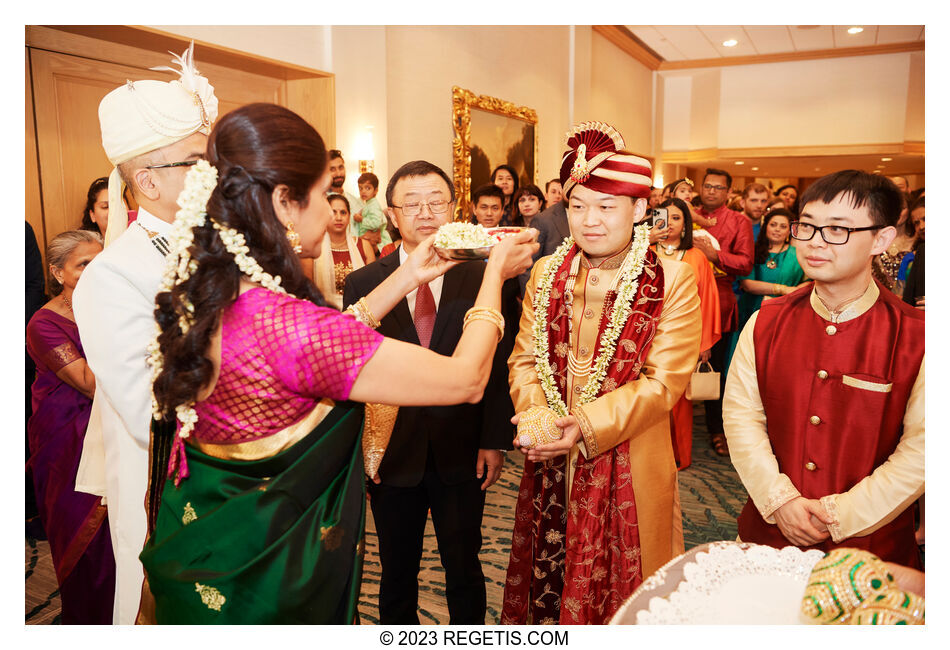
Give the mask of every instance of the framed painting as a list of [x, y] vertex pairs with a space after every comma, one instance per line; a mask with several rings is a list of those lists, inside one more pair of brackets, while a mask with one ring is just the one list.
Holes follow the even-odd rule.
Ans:
[[453, 179], [457, 196], [455, 220], [468, 220], [472, 216], [469, 206], [472, 189], [489, 182], [491, 173], [498, 165], [507, 164], [516, 169], [519, 186], [537, 183], [537, 112], [533, 109], [485, 95], [476, 95], [471, 91], [453, 86]]

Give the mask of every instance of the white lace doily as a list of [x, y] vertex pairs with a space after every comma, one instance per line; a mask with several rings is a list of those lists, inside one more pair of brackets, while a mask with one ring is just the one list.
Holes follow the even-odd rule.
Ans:
[[706, 552], [696, 553], [694, 560], [683, 565], [683, 579], [674, 591], [665, 598], [655, 597], [650, 599], [648, 609], [640, 611], [636, 618], [637, 624], [800, 624], [799, 612], [802, 598], [812, 567], [825, 553], [819, 550], [804, 551], [792, 546], [779, 549], [767, 546], [729, 542], [711, 543]]

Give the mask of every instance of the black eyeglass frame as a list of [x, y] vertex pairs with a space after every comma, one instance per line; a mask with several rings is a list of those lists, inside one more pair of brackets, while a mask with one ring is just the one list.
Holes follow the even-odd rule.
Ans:
[[[803, 222], [797, 220], [790, 223], [790, 236], [799, 241], [810, 241], [814, 236], [816, 232], [820, 233], [822, 239], [829, 245], [845, 245], [850, 239], [850, 233], [857, 232], [882, 229], [886, 227], [882, 225], [876, 225], [861, 227], [850, 227], [832, 224], [821, 226]], [[847, 234], [844, 241], [840, 242], [835, 242], [829, 241], [824, 232], [825, 228], [837, 228], [845, 230]], [[807, 237], [799, 237], [794, 234], [796, 227], [805, 226], [813, 229], [811, 235]]]
[[199, 160], [191, 160], [189, 161], [184, 161], [155, 165], [145, 166], [144, 169], [157, 169], [166, 168], [183, 167], [187, 167], [194, 166]]

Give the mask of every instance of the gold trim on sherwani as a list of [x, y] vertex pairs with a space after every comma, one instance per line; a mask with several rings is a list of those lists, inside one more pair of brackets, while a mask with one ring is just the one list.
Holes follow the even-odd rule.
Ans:
[[[629, 440], [631, 476], [635, 495], [642, 557], [641, 564], [644, 579], [685, 549], [674, 520], [679, 517], [675, 463], [670, 443], [669, 412], [685, 389], [698, 357], [701, 326], [698, 295], [692, 269], [686, 264], [660, 259], [665, 279], [664, 304], [652, 345], [638, 379], [571, 411], [581, 423], [583, 417], [590, 426], [590, 437], [583, 431], [586, 425], [581, 424], [585, 447], [591, 445], [601, 453], [611, 449], [624, 440]], [[551, 258], [545, 257], [535, 264], [526, 291], [519, 330], [509, 364], [509, 381], [516, 412], [521, 412], [533, 405], [547, 405], [536, 371], [532, 328], [535, 307], [532, 300], [538, 280]], [[584, 279], [578, 275], [575, 303], [579, 305]], [[575, 309], [575, 317], [582, 318], [583, 309]], [[684, 340], [695, 341], [695, 345], [682, 345]], [[587, 457], [595, 456], [589, 447]], [[570, 456], [576, 459], [576, 447]]]

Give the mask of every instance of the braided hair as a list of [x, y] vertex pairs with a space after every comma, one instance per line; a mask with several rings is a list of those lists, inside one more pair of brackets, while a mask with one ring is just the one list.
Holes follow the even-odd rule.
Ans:
[[[155, 315], [160, 331], [158, 342], [164, 360], [154, 382], [154, 395], [159, 410], [166, 416], [174, 413], [176, 406], [195, 402], [200, 391], [212, 381], [213, 363], [205, 357], [213, 335], [219, 326], [223, 311], [237, 300], [242, 273], [214, 225], [231, 229], [242, 235], [251, 256], [267, 274], [280, 277], [280, 284], [289, 294], [322, 306], [327, 305], [314, 284], [304, 274], [301, 264], [286, 237], [286, 230], [274, 212], [272, 196], [277, 185], [287, 186], [287, 197], [306, 208], [313, 185], [323, 176], [327, 163], [327, 152], [321, 136], [304, 119], [287, 109], [273, 104], [259, 103], [246, 105], [225, 115], [216, 125], [208, 138], [207, 159], [218, 171], [218, 183], [208, 200], [206, 223], [193, 229], [193, 245], [189, 248], [191, 273], [170, 290], [157, 294]], [[179, 316], [186, 310], [194, 316], [183, 332]]]

